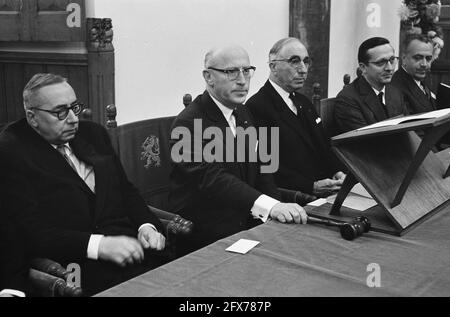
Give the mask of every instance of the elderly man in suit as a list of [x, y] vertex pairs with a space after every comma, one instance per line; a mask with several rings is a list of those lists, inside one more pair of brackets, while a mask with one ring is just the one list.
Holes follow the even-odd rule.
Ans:
[[151, 213], [136, 189], [128, 180], [111, 144], [106, 129], [92, 122], [79, 121], [78, 116], [82, 109], [74, 91], [65, 78], [51, 74], [36, 74], [27, 84], [23, 93], [25, 113], [26, 117], [8, 126], [0, 136], [0, 167], [5, 189], [4, 196], [5, 208], [17, 216], [30, 245], [31, 256], [50, 258], [64, 265], [77, 262], [81, 267], [81, 286], [88, 296], [156, 266], [161, 261], [155, 256], [151, 257], [145, 250], [160, 250], [164, 248], [166, 238], [159, 232], [161, 225], [157, 217]]
[[[240, 146], [236, 140], [243, 129], [253, 129], [253, 117], [243, 104], [248, 93], [250, 80], [255, 69], [251, 64], [247, 52], [239, 46], [227, 46], [227, 47], [212, 49], [206, 54], [203, 73], [206, 84], [206, 91], [196, 99], [178, 115], [173, 124], [171, 144], [174, 169], [171, 175], [171, 184], [170, 201], [172, 210], [195, 222], [194, 232], [187, 242], [186, 251], [190, 251], [204, 246], [217, 240], [266, 221], [271, 218], [284, 222], [306, 223], [307, 219], [306, 213], [300, 205], [282, 203], [277, 200], [279, 193], [275, 185], [271, 174], [261, 172], [260, 161], [253, 162], [248, 159], [239, 161], [232, 154], [230, 159], [222, 159], [211, 160], [203, 154], [208, 145], [207, 139], [202, 137], [206, 131], [218, 131], [214, 140], [215, 144], [223, 149], [223, 155], [227, 156], [234, 148], [238, 148], [235, 153], [256, 150], [254, 145], [245, 144]], [[174, 157], [174, 150], [181, 140], [175, 131], [187, 130], [193, 138], [188, 147], [183, 149], [181, 156], [198, 157], [197, 160], [180, 160]], [[201, 122], [201, 131], [195, 128]], [[261, 144], [265, 140], [259, 140]]]
[[245, 103], [255, 118], [257, 125], [263, 127], [278, 127], [280, 132], [279, 146], [280, 156], [280, 167], [275, 175], [275, 182], [280, 187], [297, 190], [320, 197], [329, 195], [339, 190], [345, 177], [337, 160], [331, 150], [329, 142], [324, 133], [321, 121], [308, 97], [298, 92], [303, 86], [306, 79], [311, 62], [307, 49], [297, 38], [285, 38], [276, 42], [270, 51], [269, 55], [270, 77], [263, 87]]
[[433, 53], [433, 45], [427, 36], [419, 34], [413, 34], [405, 36], [403, 43], [402, 65], [394, 74], [392, 80], [392, 84], [402, 92], [409, 113], [414, 114], [436, 110], [436, 101], [435, 96], [431, 91], [425, 82], [426, 77], [431, 68]]
[[402, 94], [399, 90], [390, 84], [398, 57], [396, 57], [394, 49], [386, 38], [374, 37], [363, 42], [359, 47], [358, 56], [359, 68], [363, 74], [346, 87], [337, 95], [334, 114], [336, 123], [341, 133], [360, 128], [389, 118], [408, 113], [404, 103]]

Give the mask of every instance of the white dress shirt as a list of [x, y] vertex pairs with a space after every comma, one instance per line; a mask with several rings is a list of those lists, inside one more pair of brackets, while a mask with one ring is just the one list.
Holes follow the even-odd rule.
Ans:
[[271, 80], [269, 78], [269, 81], [270, 83], [283, 100], [290, 110], [296, 115], [297, 115], [297, 109], [294, 104], [292, 100], [289, 96], [290, 96], [290, 93], [285, 91], [284, 89], [277, 84]]
[[[252, 215], [255, 219], [259, 219], [265, 223], [269, 217], [270, 212], [275, 205], [279, 203], [279, 201], [269, 196], [263, 194], [257, 198], [252, 207], [250, 211]], [[236, 123], [235, 118], [232, 113], [234, 110], [227, 107], [220, 103], [217, 99], [210, 95], [212, 99], [218, 107], [224, 116], [230, 127], [230, 128], [236, 137]]]

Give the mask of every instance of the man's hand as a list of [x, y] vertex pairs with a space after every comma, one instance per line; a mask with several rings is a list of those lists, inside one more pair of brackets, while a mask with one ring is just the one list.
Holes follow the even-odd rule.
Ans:
[[341, 171], [337, 172], [333, 177], [333, 180], [342, 180], [342, 182], [345, 180], [346, 176], [346, 174]]
[[304, 209], [300, 205], [293, 203], [277, 203], [271, 210], [269, 214], [271, 218], [283, 223], [290, 223], [294, 222], [298, 224], [300, 223], [305, 224], [307, 223], [307, 215]]
[[152, 226], [144, 226], [139, 230], [138, 235], [138, 239], [144, 249], [154, 249], [159, 251], [164, 249], [165, 245], [165, 237], [160, 233], [155, 230], [154, 230]]
[[325, 179], [314, 182], [313, 189], [313, 194], [316, 196], [321, 197], [325, 197], [330, 195], [340, 190], [344, 180], [342, 179]]
[[137, 263], [141, 263], [144, 258], [144, 252], [142, 247], [138, 240], [134, 238], [129, 237], [125, 236], [106, 236], [101, 239], [99, 246], [98, 257], [103, 260], [112, 262], [120, 266], [124, 267], [128, 264], [131, 265]]

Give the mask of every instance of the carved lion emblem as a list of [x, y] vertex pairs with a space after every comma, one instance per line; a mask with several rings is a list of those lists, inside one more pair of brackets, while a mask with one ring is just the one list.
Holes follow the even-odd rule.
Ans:
[[147, 169], [151, 167], [157, 167], [161, 166], [159, 140], [156, 136], [152, 135], [149, 135], [144, 142], [141, 147], [143, 151], [142, 153], [141, 151], [141, 160], [146, 162], [145, 166], [143, 166]]

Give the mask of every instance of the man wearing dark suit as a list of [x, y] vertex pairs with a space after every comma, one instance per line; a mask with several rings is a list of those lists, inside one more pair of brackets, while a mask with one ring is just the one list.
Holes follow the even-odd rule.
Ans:
[[[196, 99], [178, 115], [173, 124], [171, 144], [174, 167], [171, 177], [171, 190], [169, 199], [172, 210], [195, 222], [194, 231], [185, 248], [186, 252], [197, 249], [217, 240], [266, 221], [270, 217], [282, 222], [306, 223], [306, 213], [299, 205], [280, 203], [277, 199], [279, 195], [271, 174], [262, 173], [260, 164], [247, 159], [240, 161], [232, 154], [230, 159], [223, 158], [230, 153], [248, 153], [256, 150], [255, 144], [239, 145], [238, 139], [242, 129], [254, 129], [251, 113], [242, 105], [246, 98], [251, 77], [255, 69], [250, 63], [247, 52], [240, 47], [232, 46], [211, 50], [206, 54], [203, 74], [206, 84], [206, 91]], [[208, 137], [203, 138], [203, 132], [217, 130], [215, 144], [224, 150], [221, 158], [212, 160], [205, 154], [209, 139]], [[187, 159], [180, 160], [177, 156], [180, 150], [178, 144], [182, 141], [190, 144], [179, 154]], [[188, 141], [179, 137], [179, 131], [187, 131], [190, 137]], [[196, 128], [200, 123], [202, 128]]]
[[280, 161], [280, 167], [275, 174], [275, 182], [279, 187], [297, 190], [320, 197], [329, 195], [339, 190], [345, 177], [344, 173], [340, 171], [340, 165], [331, 151], [329, 141], [325, 136], [320, 119], [307, 97], [298, 92], [304, 85], [311, 61], [305, 46], [297, 38], [285, 38], [275, 43], [269, 54], [270, 77], [263, 87], [245, 103], [255, 118], [257, 125], [261, 127], [275, 127], [279, 129], [280, 137], [279, 141]]
[[414, 114], [436, 110], [436, 102], [435, 97], [425, 82], [426, 77], [431, 68], [433, 53], [433, 45], [427, 36], [419, 34], [412, 34], [405, 37], [403, 44], [402, 66], [394, 73], [392, 80], [392, 84], [402, 92], [409, 113]]
[[150, 212], [134, 186], [129, 182], [112, 147], [106, 129], [92, 122], [79, 122], [78, 115], [82, 108], [72, 88], [63, 77], [51, 74], [37, 74], [29, 81], [23, 93], [26, 118], [9, 125], [0, 136], [0, 166], [5, 188], [5, 208], [19, 219], [30, 246], [30, 256], [50, 258], [63, 264], [76, 263], [81, 266], [81, 286], [87, 295], [93, 294], [155, 266], [160, 260], [156, 257], [151, 257], [143, 250], [164, 248], [165, 238], [157, 231], [161, 225], [157, 217]]
[[359, 68], [363, 74], [345, 87], [336, 97], [335, 111], [334, 111], [336, 123], [341, 133], [356, 129], [396, 116], [407, 114], [407, 110], [405, 106], [401, 92], [390, 84], [395, 66], [397, 61], [394, 50], [387, 39], [378, 37], [374, 37], [363, 42], [359, 47], [358, 56]]

